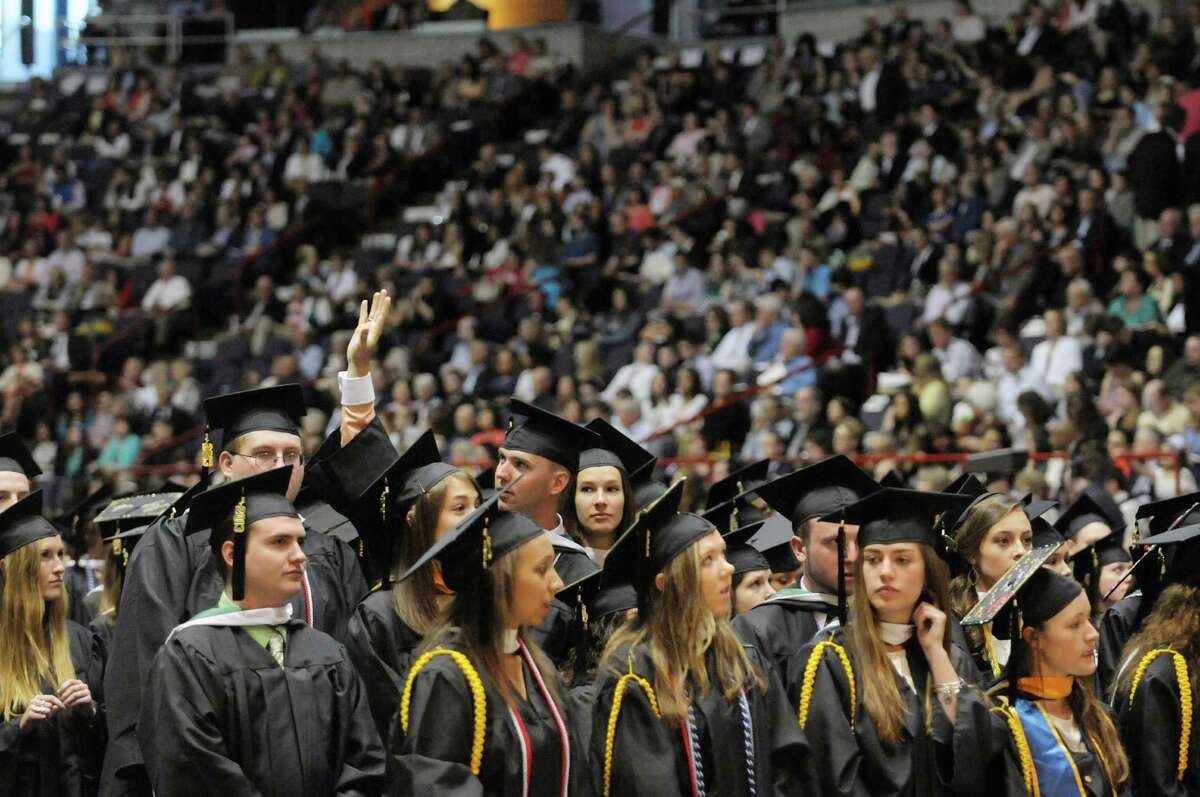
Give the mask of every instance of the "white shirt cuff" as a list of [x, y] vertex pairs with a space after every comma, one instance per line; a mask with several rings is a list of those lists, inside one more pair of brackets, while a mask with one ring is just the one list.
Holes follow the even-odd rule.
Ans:
[[364, 404], [374, 404], [376, 398], [371, 375], [352, 378], [348, 376], [348, 371], [339, 371], [338, 378], [342, 406], [352, 406]]

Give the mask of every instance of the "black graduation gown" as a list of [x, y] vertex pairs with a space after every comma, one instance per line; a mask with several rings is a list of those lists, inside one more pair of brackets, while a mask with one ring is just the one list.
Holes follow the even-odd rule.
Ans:
[[[396, 722], [391, 735], [389, 761], [389, 789], [392, 796], [431, 795], [462, 797], [521, 795], [523, 791], [523, 755], [517, 731], [497, 686], [481, 668], [475, 667], [486, 694], [486, 732], [479, 776], [473, 774], [469, 766], [474, 727], [473, 698], [464, 675], [450, 658], [444, 655], [433, 658], [416, 676], [411, 697], [408, 733]], [[555, 797], [560, 794], [563, 771], [563, 751], [559, 729], [527, 666], [523, 668], [527, 700], [514, 696], [517, 710], [529, 736], [532, 763], [528, 793], [540, 797]], [[572, 739], [570, 763], [572, 785], [584, 761], [577, 744]], [[549, 688], [551, 678], [560, 695], [565, 694], [555, 671], [543, 674]], [[442, 646], [462, 652], [464, 647], [453, 640]], [[573, 784], [571, 794], [578, 793]]]
[[[102, 792], [106, 795], [148, 795], [144, 782], [137, 772], [143, 760], [134, 734], [141, 707], [142, 692], [151, 662], [173, 628], [196, 614], [217, 604], [224, 583], [208, 547], [208, 530], [184, 536], [186, 514], [177, 518], [160, 520], [150, 526], [131, 555], [123, 588], [118, 618], [111, 637], [111, 665], [105, 674], [106, 690], [110, 696], [109, 729], [111, 742], [105, 758]], [[349, 616], [367, 590], [354, 554], [346, 545], [311, 527], [306, 523], [305, 553], [309, 556], [306, 570], [315, 606], [313, 626], [339, 639], [344, 636]], [[292, 601], [294, 617], [304, 618], [306, 608], [302, 591]]]
[[[94, 717], [82, 712], [59, 713], [48, 720], [30, 723], [23, 733], [20, 729], [20, 714], [0, 725], [0, 795], [15, 797], [91, 797], [96, 794], [106, 738], [103, 710], [103, 661], [101, 647], [91, 632], [73, 621], [68, 621], [71, 657], [76, 678], [89, 686], [96, 709]], [[44, 693], [55, 694], [59, 684], [43, 684]]]
[[570, 688], [567, 698], [567, 715], [573, 738], [573, 744], [577, 744], [579, 765], [576, 781], [579, 796], [584, 797], [599, 793], [599, 787], [592, 783], [592, 769], [589, 762], [589, 752], [591, 747], [593, 712], [597, 699], [599, 685], [597, 680]]
[[1098, 643], [1097, 654], [1098, 663], [1096, 672], [1097, 692], [1103, 699], [1107, 698], [1122, 664], [1122, 652], [1126, 644], [1137, 629], [1143, 599], [1141, 593], [1135, 592], [1112, 606], [1102, 615], [1098, 628], [1100, 636]]
[[741, 640], [754, 648], [778, 673], [789, 702], [793, 707], [798, 705], [805, 660], [800, 655], [802, 649], [821, 629], [813, 612], [825, 612], [828, 620], [836, 619], [836, 608], [820, 602], [795, 598], [771, 599], [733, 618], [732, 625]]
[[68, 596], [68, 618], [82, 626], [87, 626], [94, 616], [93, 605], [87, 601], [87, 597], [95, 585], [96, 578], [90, 577], [85, 567], [73, 563], [66, 571], [64, 575], [64, 582]]
[[[565, 662], [572, 642], [572, 627], [574, 608], [555, 599], [545, 620], [538, 626], [531, 629], [532, 638], [553, 662], [559, 667]], [[554, 565], [556, 572], [564, 584], [571, 584], [599, 570], [583, 548], [569, 540], [555, 536], [554, 547], [557, 554]]]
[[[1196, 732], [1200, 719], [1200, 707], [1196, 693], [1192, 693], [1192, 716], [1187, 767], [1182, 780], [1176, 780], [1180, 746], [1181, 716], [1180, 693], [1172, 656], [1159, 654], [1147, 667], [1135, 693], [1133, 705], [1129, 703], [1128, 691], [1117, 695], [1114, 703], [1121, 737], [1130, 760], [1132, 774], [1131, 789], [1133, 797], [1195, 797], [1200, 794], [1200, 735]], [[1198, 662], [1188, 662], [1192, 685], [1196, 683]]]
[[378, 795], [384, 787], [384, 751], [369, 712], [361, 682], [339, 643], [297, 619], [287, 624], [289, 634], [282, 667], [243, 628], [197, 625], [176, 631], [153, 661], [137, 730], [151, 781], [158, 795], [254, 795], [286, 797], [297, 795]]
[[[627, 681], [615, 727], [608, 793], [622, 797], [692, 795], [691, 783], [680, 723], [666, 723], [653, 712], [645, 691]], [[744, 648], [767, 680], [765, 690], [749, 689], [747, 695], [752, 721], [755, 781], [757, 795], [802, 795], [803, 768], [809, 763], [809, 748], [783, 693], [777, 674], [750, 647]], [[747, 795], [749, 791], [743, 716], [738, 701], [728, 702], [719, 691], [711, 689], [693, 701], [706, 793], [714, 795]], [[609, 722], [618, 678], [606, 665], [598, 677], [590, 743], [591, 778], [596, 794], [603, 794]], [[634, 649], [633, 670], [653, 685], [655, 672], [646, 642]], [[619, 662], [627, 661], [628, 653], [619, 653], [613, 658]], [[622, 673], [629, 671], [627, 663], [617, 668]]]
[[398, 710], [401, 692], [415, 651], [422, 641], [422, 636], [404, 623], [395, 610], [393, 592], [389, 589], [375, 592], [359, 604], [350, 620], [345, 644], [349, 658], [364, 681], [370, 709], [381, 737], [386, 741]]
[[100, 648], [104, 662], [107, 661], [108, 655], [111, 649], [113, 625], [109, 620], [109, 615], [101, 614], [95, 617], [87, 626], [88, 630], [94, 635]]
[[[815, 637], [803, 653], [806, 662], [819, 642], [828, 638], [844, 647], [854, 669], [857, 705], [849, 706], [849, 682], [839, 656], [825, 647], [815, 673], [805, 732], [811, 747], [809, 793], [825, 796], [882, 797], [937, 797], [962, 793], [988, 794], [987, 784], [981, 781], [979, 762], [995, 749], [987, 699], [972, 683], [975, 671], [968, 653], [952, 644], [951, 659], [956, 672], [969, 684], [958, 693], [955, 722], [951, 723], [935, 696], [930, 695], [933, 714], [927, 734], [924, 687], [931, 675], [915, 635], [906, 646], [908, 663], [920, 696], [898, 675], [894, 676], [907, 705], [901, 742], [889, 746], [879, 736], [863, 706], [860, 666], [851, 648], [846, 647], [844, 628]], [[852, 731], [847, 711], [853, 710], [855, 723]]]

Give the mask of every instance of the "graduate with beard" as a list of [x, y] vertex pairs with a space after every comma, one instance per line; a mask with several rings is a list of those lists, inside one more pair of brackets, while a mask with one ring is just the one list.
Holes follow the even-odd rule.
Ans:
[[752, 645], [770, 661], [779, 673], [792, 706], [799, 704], [804, 662], [800, 652], [820, 630], [839, 617], [839, 602], [844, 607], [854, 590], [853, 567], [858, 555], [857, 536], [860, 528], [854, 523], [826, 522], [825, 516], [835, 515], [860, 499], [877, 491], [879, 486], [847, 457], [837, 456], [786, 475], [758, 488], [758, 495], [794, 525], [793, 549], [803, 556], [803, 573], [798, 587], [779, 591], [760, 605], [734, 619], [733, 626], [743, 641]]
[[[109, 716], [110, 743], [106, 756], [101, 790], [104, 795], [149, 795], [135, 733], [149, 664], [174, 627], [215, 603], [223, 588], [223, 579], [208, 545], [208, 530], [186, 525], [186, 515], [156, 521], [143, 535], [128, 565], [104, 686], [113, 706]], [[292, 468], [288, 499], [296, 500], [306, 473], [298, 427], [305, 410], [301, 386], [290, 384], [213, 397], [203, 403], [210, 427], [223, 433], [218, 457], [206, 437], [203, 454], [209, 465], [216, 465], [226, 481], [262, 473], [282, 462]], [[306, 520], [323, 516], [306, 506], [305, 552], [308, 558], [303, 588], [290, 599], [295, 615], [337, 639], [343, 638], [350, 614], [368, 590], [355, 550]], [[364, 301], [346, 353], [350, 371], [339, 375], [343, 406], [338, 446], [350, 457], [360, 436], [370, 449], [375, 437], [358, 433], [376, 423], [369, 367], [391, 303], [386, 291], [375, 294], [369, 312]], [[363, 453], [364, 468], [371, 460], [371, 454]]]
[[610, 640], [600, 662], [590, 742], [593, 788], [602, 795], [800, 795], [802, 769], [809, 760], [806, 744], [774, 671], [753, 649], [742, 645], [728, 624], [732, 598], [731, 578], [734, 567], [725, 558], [726, 541], [712, 524], [699, 516], [677, 512], [684, 484], [680, 480], [642, 513], [609, 553], [605, 567], [632, 574], [638, 601], [638, 618], [620, 628]]
[[196, 497], [188, 513], [188, 527], [209, 530], [208, 544], [225, 583], [214, 605], [173, 630], [151, 666], [137, 731], [152, 788], [163, 797], [186, 794], [337, 795], [376, 795], [383, 789], [384, 751], [369, 711], [363, 686], [340, 643], [293, 615], [290, 599], [304, 588], [307, 557], [302, 546], [307, 531], [287, 493], [293, 469], [284, 467], [215, 487]]
[[[500, 492], [500, 510], [524, 514], [549, 533], [556, 553], [555, 568], [565, 583], [575, 583], [599, 569], [584, 546], [569, 537], [559, 510], [562, 502], [574, 499], [573, 483], [578, 469], [581, 451], [603, 447], [602, 438], [592, 431], [530, 404], [512, 398], [505, 440], [499, 449], [499, 460], [495, 472], [495, 486]], [[534, 638], [543, 651], [558, 665], [565, 660], [570, 644], [570, 625], [573, 609], [557, 600], [550, 614], [533, 632]]]
[[809, 788], [813, 794], [883, 797], [941, 797], [982, 787], [974, 763], [991, 750], [989, 708], [985, 697], [972, 682], [976, 672], [969, 653], [951, 641], [947, 569], [938, 554], [940, 515], [958, 516], [971, 501], [965, 496], [886, 488], [822, 520], [858, 524], [859, 555], [854, 566], [855, 594], [847, 625], [823, 630], [801, 654], [803, 678], [797, 715], [812, 748]]

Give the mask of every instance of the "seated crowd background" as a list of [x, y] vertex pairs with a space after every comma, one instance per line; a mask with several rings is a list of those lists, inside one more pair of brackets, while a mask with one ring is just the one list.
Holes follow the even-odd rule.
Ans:
[[1193, 490], [1200, 456], [1200, 102], [1200, 3], [1153, 23], [1123, 3], [1063, 3], [986, 21], [961, 2], [955, 16], [927, 26], [898, 8], [834, 47], [805, 36], [750, 51], [642, 54], [584, 75], [535, 40], [504, 49], [484, 38], [471, 56], [427, 70], [330, 63], [315, 46], [302, 64], [239, 49], [219, 76], [137, 68], [115, 51], [105, 78], [66, 72], [0, 108], [8, 133], [0, 182], [0, 425], [22, 432], [41, 467], [49, 507], [65, 508], [102, 479], [121, 489], [150, 489], [195, 469], [200, 398], [219, 392], [302, 380], [309, 395], [304, 441], [311, 451], [337, 422], [336, 379], [360, 297], [384, 287], [396, 298], [374, 378], [383, 421], [400, 449], [432, 427], [451, 460], [486, 466], [503, 436], [501, 403], [511, 394], [580, 423], [601, 416], [703, 484], [727, 473], [727, 462], [770, 458], [773, 474], [841, 452], [925, 490], [946, 486], [949, 466], [896, 460], [905, 453], [974, 453], [1003, 448], [1068, 452], [1069, 459], [1037, 460], [1014, 477], [1019, 488], [1057, 498], [1079, 480], [1103, 483], [1116, 499], [1135, 503]]

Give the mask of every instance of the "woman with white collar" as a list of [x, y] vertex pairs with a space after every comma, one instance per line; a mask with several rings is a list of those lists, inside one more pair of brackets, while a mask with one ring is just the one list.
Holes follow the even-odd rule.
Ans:
[[523, 515], [497, 510], [502, 491], [488, 500], [415, 562], [401, 580], [421, 570], [432, 559], [438, 560], [445, 583], [456, 596], [417, 652], [401, 693], [399, 716], [390, 741], [389, 774], [390, 794], [521, 795], [564, 797], [574, 792], [578, 766], [564, 712], [564, 693], [553, 665], [526, 633], [544, 620], [562, 583], [554, 568], [555, 553], [549, 534]]
[[[948, 625], [947, 572], [934, 547], [940, 515], [957, 516], [972, 500], [965, 496], [886, 488], [845, 508], [844, 523], [858, 525], [859, 555], [854, 568], [854, 597], [847, 626], [821, 632], [801, 655], [805, 663], [798, 715], [811, 747], [809, 794], [931, 797], [963, 792], [973, 773], [954, 764], [977, 759], [981, 733], [990, 729], [984, 696], [970, 683], [976, 672], [968, 652], [951, 643]], [[840, 521], [843, 512], [822, 519]]]

